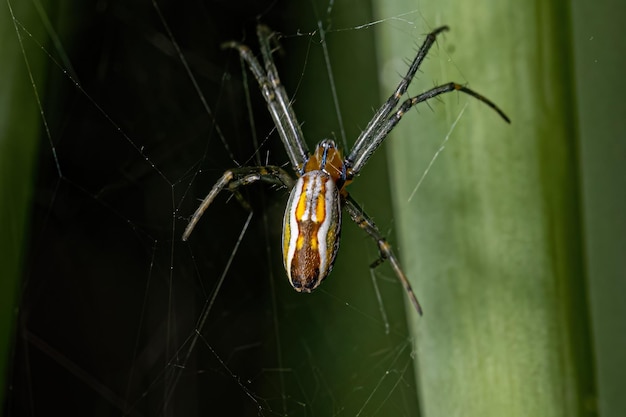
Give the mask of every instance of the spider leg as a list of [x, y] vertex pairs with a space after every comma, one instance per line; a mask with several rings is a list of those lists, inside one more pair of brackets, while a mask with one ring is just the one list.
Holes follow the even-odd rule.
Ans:
[[402, 117], [409, 109], [418, 104], [442, 94], [455, 91], [459, 91], [467, 94], [475, 98], [484, 103], [495, 111], [508, 123], [510, 123], [508, 116], [493, 102], [476, 92], [466, 87], [454, 82], [435, 87], [417, 96], [410, 98], [403, 102], [396, 112], [390, 116], [379, 128], [379, 130], [373, 133], [373, 136], [368, 148], [364, 148], [364, 154], [359, 156], [357, 161], [362, 161], [359, 165], [355, 164], [352, 168], [352, 176], [357, 175], [360, 170], [371, 155], [398, 123]]
[[380, 145], [406, 112], [412, 107], [417, 104], [444, 93], [455, 91], [463, 92], [486, 104], [494, 110], [509, 124], [510, 120], [502, 110], [491, 101], [480, 94], [466, 87], [454, 82], [449, 83], [435, 87], [419, 95], [407, 100], [393, 114], [393, 109], [398, 105], [401, 95], [405, 93], [413, 77], [435, 40], [436, 35], [449, 28], [444, 26], [430, 33], [418, 52], [406, 75], [394, 93], [375, 115], [361, 134], [346, 160], [348, 166], [347, 179], [355, 178], [374, 152]]
[[245, 45], [234, 41], [224, 43], [221, 47], [236, 49], [241, 57], [247, 64], [257, 81], [277, 130], [282, 141], [294, 170], [300, 175], [305, 164], [309, 157], [309, 152], [303, 137], [303, 133], [291, 106], [290, 101], [284, 88], [280, 81], [272, 56], [270, 41], [275, 34], [263, 25], [258, 25], [257, 32], [261, 48], [265, 69], [261, 65], [249, 48]]
[[248, 185], [258, 181], [262, 181], [291, 188], [294, 182], [291, 176], [283, 169], [277, 166], [262, 166], [258, 167], [244, 167], [227, 170], [216, 183], [197, 209], [192, 216], [183, 234], [182, 239], [184, 242], [188, 239], [200, 218], [215, 198], [222, 190], [227, 189], [233, 193], [237, 193], [237, 189], [243, 185]]
[[395, 116], [397, 118], [400, 111], [405, 112], [415, 105], [442, 94], [455, 91], [459, 91], [469, 95], [484, 103], [495, 111], [508, 123], [510, 123], [510, 119], [495, 103], [478, 93], [464, 86], [454, 82], [451, 82], [446, 84], [435, 87], [417, 96], [407, 99], [401, 106]]
[[368, 233], [376, 242], [379, 250], [380, 256], [378, 260], [371, 264], [370, 268], [374, 268], [386, 260], [388, 260], [396, 275], [402, 284], [411, 302], [419, 314], [422, 315], [422, 309], [418, 301], [406, 276], [402, 270], [396, 257], [390, 245], [382, 235], [373, 221], [360, 207], [348, 193], [344, 198], [344, 206], [351, 218], [357, 225]]
[[429, 33], [424, 42], [419, 49], [406, 74], [401, 80], [395, 91], [379, 109], [357, 139], [354, 146], [346, 159], [351, 167], [358, 166], [357, 173], [368, 158], [363, 161], [360, 160], [363, 155], [369, 156], [377, 146], [370, 150], [371, 137], [380, 129], [381, 125], [388, 116], [398, 104], [402, 96], [407, 90], [418, 69], [434, 43], [438, 34], [445, 31], [449, 30], [448, 26], [442, 26]]

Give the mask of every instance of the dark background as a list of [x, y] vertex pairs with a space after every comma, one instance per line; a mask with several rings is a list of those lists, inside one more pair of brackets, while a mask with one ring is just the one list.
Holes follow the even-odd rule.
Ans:
[[[342, 277], [341, 269], [358, 271], [346, 281], [325, 286], [320, 295], [304, 298], [289, 289], [280, 260], [280, 222], [287, 192], [260, 185], [243, 190], [254, 213], [204, 326], [198, 323], [224, 272], [250, 213], [223, 194], [205, 215], [187, 244], [179, 239], [190, 215], [224, 169], [266, 160], [280, 164], [287, 160], [250, 73], [244, 73], [236, 53], [219, 49], [222, 42], [235, 39], [257, 48], [255, 28], [259, 21], [286, 35], [276, 61], [290, 95], [296, 91], [296, 110], [312, 145], [326, 135], [339, 136], [318, 36], [306, 35], [317, 29], [318, 19], [323, 25], [340, 24], [339, 11], [328, 17], [309, 2], [304, 10], [284, 2], [157, 2], [161, 15], [149, 1], [105, 1], [47, 10], [69, 59], [65, 60], [57, 46], [44, 46], [51, 54], [43, 105], [51, 136], [41, 136], [30, 241], [6, 406], [6, 415], [216, 415], [332, 414], [338, 410], [364, 408], [372, 391], [381, 393], [373, 408], [416, 409], [410, 352], [404, 328], [401, 303], [388, 306], [395, 337], [383, 337], [384, 359], [359, 360], [381, 350], [372, 346], [371, 330], [384, 334], [367, 266], [376, 256], [375, 246], [355, 228], [344, 233], [343, 246], [350, 246], [351, 235], [358, 235], [357, 269], [351, 267], [347, 248], [333, 276]], [[374, 65], [356, 61], [341, 69], [358, 87], [348, 84], [339, 91], [361, 106], [344, 112], [350, 142], [367, 122], [378, 99]], [[363, 293], [368, 304], [357, 306], [357, 318], [369, 324], [351, 323], [345, 305], [355, 291], [355, 278], [366, 284]], [[367, 7], [351, 13], [345, 27], [371, 21]], [[341, 342], [354, 346], [346, 353], [332, 352]], [[306, 88], [319, 96], [319, 104], [306, 100]], [[402, 294], [395, 281], [384, 293]], [[247, 77], [251, 102], [247, 105], [243, 77]], [[181, 51], [197, 85], [197, 90], [177, 50]], [[397, 374], [391, 382], [383, 381], [387, 370]], [[373, 59], [373, 50], [366, 47], [363, 59]], [[336, 42], [350, 42], [353, 36], [348, 32]], [[367, 43], [372, 33], [354, 33]], [[386, 189], [379, 196], [364, 197], [385, 202]], [[371, 81], [357, 83], [364, 73]], [[250, 113], [254, 116], [254, 131], [250, 126]]]

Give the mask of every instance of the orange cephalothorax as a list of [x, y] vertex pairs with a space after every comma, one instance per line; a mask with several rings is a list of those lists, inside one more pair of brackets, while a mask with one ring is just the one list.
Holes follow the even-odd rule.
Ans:
[[340, 188], [345, 180], [345, 168], [343, 159], [340, 151], [332, 140], [328, 139], [323, 140], [317, 145], [314, 153], [309, 159], [305, 165], [304, 169], [304, 173], [319, 170], [324, 172], [330, 176]]

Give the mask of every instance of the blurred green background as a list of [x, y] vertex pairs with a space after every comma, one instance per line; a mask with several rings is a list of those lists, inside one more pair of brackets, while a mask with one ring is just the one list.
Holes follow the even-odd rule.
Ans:
[[[625, 68], [624, 4], [614, 1], [589, 2], [403, 1], [367, 2], [354, 0], [295, 4], [284, 2], [112, 2], [8, 2], [0, 7], [0, 175], [3, 270], [0, 282], [1, 397], [6, 415], [201, 415], [232, 415], [623, 416], [626, 402], [621, 392], [626, 371], [626, 321], [624, 249], [626, 245], [626, 123], [621, 78]], [[246, 227], [247, 212], [224, 196], [206, 214], [188, 245], [178, 238], [194, 207], [226, 168], [268, 159], [275, 164], [286, 160], [257, 89], [235, 54], [218, 49], [223, 40], [239, 39], [256, 48], [254, 29], [257, 19], [284, 34], [276, 62], [310, 146], [325, 136], [350, 144], [397, 83], [427, 32], [446, 23], [452, 30], [439, 38], [409, 93], [413, 95], [447, 80], [466, 84], [499, 104], [513, 120], [509, 126], [487, 107], [464, 95], [450, 94], [410, 111], [349, 190], [390, 238], [426, 313], [418, 319], [388, 266], [377, 267], [374, 286], [367, 266], [378, 256], [373, 242], [346, 220], [336, 269], [315, 295], [296, 295], [286, 283], [280, 259], [280, 222], [287, 191], [254, 186], [244, 192], [255, 213]], [[198, 324], [243, 231], [243, 237], [204, 326]]]

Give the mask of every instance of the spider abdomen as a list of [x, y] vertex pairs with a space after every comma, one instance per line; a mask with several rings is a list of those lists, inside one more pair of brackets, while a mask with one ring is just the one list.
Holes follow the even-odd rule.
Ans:
[[331, 272], [339, 245], [341, 220], [341, 208], [339, 191], [332, 177], [324, 171], [318, 170], [313, 170], [302, 175], [297, 181], [291, 192], [285, 211], [283, 223], [283, 261], [290, 282], [296, 291], [303, 292], [310, 292], [317, 287], [326, 276]]

